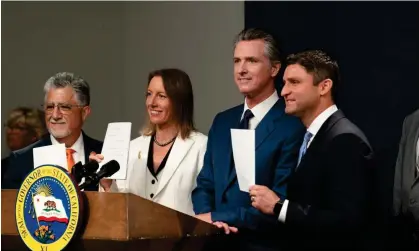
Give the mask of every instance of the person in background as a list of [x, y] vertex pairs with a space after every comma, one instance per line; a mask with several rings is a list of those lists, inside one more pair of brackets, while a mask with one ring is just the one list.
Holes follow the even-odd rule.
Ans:
[[[6, 142], [7, 146], [11, 152], [21, 149], [39, 140], [43, 136], [47, 133], [47, 130], [44, 117], [45, 117], [44, 112], [40, 110], [27, 107], [19, 107], [14, 109], [9, 113], [8, 118], [5, 124], [6, 134]], [[3, 180], [4, 173], [5, 173], [9, 166], [9, 162], [10, 156], [2, 159], [1, 168], [1, 179]]]
[[419, 110], [417, 110], [405, 118], [403, 125], [402, 135], [399, 146], [398, 156], [395, 169], [395, 173], [393, 195], [393, 212], [398, 224], [400, 224], [397, 233], [400, 237], [402, 242], [400, 247], [410, 248], [410, 250], [419, 250], [419, 166]]

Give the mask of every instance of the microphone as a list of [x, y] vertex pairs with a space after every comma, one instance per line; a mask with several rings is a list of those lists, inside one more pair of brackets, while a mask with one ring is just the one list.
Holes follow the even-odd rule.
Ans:
[[118, 171], [119, 171], [120, 167], [119, 163], [115, 160], [112, 160], [103, 165], [99, 172], [95, 173], [90, 173], [90, 175], [86, 177], [85, 178], [85, 182], [79, 186], [80, 190], [84, 189], [87, 186], [93, 184], [98, 184], [100, 180], [101, 179], [105, 177], [109, 177], [111, 176]]
[[71, 173], [72, 177], [73, 176], [77, 183], [78, 184], [80, 183], [83, 177], [86, 177], [92, 173], [96, 173], [96, 172], [99, 167], [99, 163], [95, 161], [91, 161], [87, 163], [84, 165], [83, 166], [79, 160], [72, 168]]
[[83, 166], [81, 162], [82, 161], [77, 162], [71, 169], [71, 174], [70, 172], [71, 176], [76, 180], [77, 183], [81, 182], [78, 180], [81, 179], [80, 174], [81, 170]]

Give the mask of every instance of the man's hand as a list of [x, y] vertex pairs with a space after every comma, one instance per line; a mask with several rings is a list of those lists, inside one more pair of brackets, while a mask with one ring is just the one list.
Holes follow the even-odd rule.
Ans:
[[101, 154], [97, 154], [96, 152], [92, 151], [89, 156], [89, 161], [93, 161], [92, 160], [97, 162], [100, 163], [104, 158], [105, 157]]
[[239, 230], [235, 227], [232, 227], [223, 222], [221, 222], [217, 221], [217, 222], [212, 223], [219, 228], [223, 228], [225, 232], [225, 234], [229, 234], [230, 232], [235, 233], [239, 232], [237, 231]]
[[274, 214], [273, 210], [275, 206], [275, 205], [280, 199], [274, 192], [265, 186], [255, 185], [254, 185], [250, 187], [249, 191], [250, 197], [251, 195], [252, 206], [264, 213], [267, 214], [272, 215]]
[[223, 228], [225, 233], [225, 234], [229, 234], [230, 232], [235, 233], [239, 232], [237, 231], [239, 230], [235, 227], [232, 227], [227, 224], [223, 222], [218, 221], [216, 222], [212, 222], [211, 215], [210, 211], [209, 213], [207, 213], [195, 215], [195, 218], [197, 218], [208, 223], [213, 224], [219, 228]]
[[209, 213], [211, 212], [207, 213], [195, 215], [195, 217], [199, 219], [208, 223], [212, 224], [211, 213]]

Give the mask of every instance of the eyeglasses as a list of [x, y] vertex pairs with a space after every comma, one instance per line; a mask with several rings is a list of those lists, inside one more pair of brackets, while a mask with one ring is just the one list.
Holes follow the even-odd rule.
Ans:
[[83, 105], [63, 104], [43, 104], [42, 106], [47, 114], [52, 114], [55, 109], [56, 106], [60, 112], [64, 114], [70, 114], [72, 111], [72, 107], [81, 108], [86, 107]]

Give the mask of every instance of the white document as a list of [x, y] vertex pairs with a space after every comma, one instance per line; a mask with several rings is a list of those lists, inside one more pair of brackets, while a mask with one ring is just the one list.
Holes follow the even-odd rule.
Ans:
[[249, 192], [249, 187], [255, 184], [255, 130], [235, 129], [231, 129], [231, 135], [233, 154], [234, 162], [240, 190], [244, 192]]
[[57, 165], [67, 170], [68, 170], [66, 154], [66, 149], [65, 144], [55, 144], [57, 145], [52, 145], [41, 147], [34, 148], [33, 151], [34, 168], [36, 168], [42, 165]]
[[115, 160], [119, 163], [120, 167], [119, 171], [113, 175], [108, 178], [111, 179], [126, 179], [127, 171], [127, 165], [129, 149], [132, 122], [115, 122], [113, 123], [109, 123], [106, 133], [103, 146], [101, 153], [104, 156], [104, 160], [100, 163], [98, 172], [102, 166], [111, 160]]

